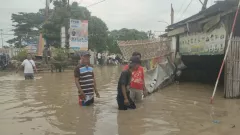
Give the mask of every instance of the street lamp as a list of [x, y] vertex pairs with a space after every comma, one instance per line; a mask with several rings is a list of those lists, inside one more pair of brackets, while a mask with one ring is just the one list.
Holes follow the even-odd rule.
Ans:
[[166, 25], [170, 25], [168, 22], [164, 21], [159, 21], [157, 22], [168, 24]]

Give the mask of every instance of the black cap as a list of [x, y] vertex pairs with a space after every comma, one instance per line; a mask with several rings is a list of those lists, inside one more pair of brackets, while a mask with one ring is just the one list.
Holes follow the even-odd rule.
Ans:
[[130, 59], [130, 64], [141, 64], [141, 61], [139, 57], [137, 56], [132, 56]]
[[87, 56], [85, 55], [91, 56], [91, 54], [87, 51], [85, 51], [81, 53], [81, 56]]

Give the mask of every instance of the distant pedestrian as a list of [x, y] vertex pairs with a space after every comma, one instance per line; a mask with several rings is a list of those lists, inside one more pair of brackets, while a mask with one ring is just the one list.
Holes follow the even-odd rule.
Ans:
[[95, 77], [93, 72], [93, 68], [90, 64], [90, 56], [91, 56], [89, 52], [83, 52], [81, 56], [81, 60], [80, 64], [76, 67], [74, 71], [75, 83], [78, 89], [79, 104], [82, 106], [86, 106], [90, 105], [94, 103], [94, 91], [96, 95], [99, 99], [100, 96], [96, 88], [96, 82]]
[[102, 57], [101, 53], [99, 53], [97, 54], [98, 64], [101, 65], [101, 61]]
[[35, 63], [32, 59], [32, 58], [31, 54], [28, 54], [27, 56], [27, 60], [26, 58], [22, 63], [17, 69], [16, 73], [18, 73], [18, 72], [20, 68], [20, 67], [24, 67], [24, 72], [25, 80], [32, 79], [34, 79], [34, 69], [37, 74], [37, 69]]
[[130, 96], [129, 87], [131, 79], [132, 73], [133, 72], [137, 70], [140, 62], [140, 59], [137, 57], [135, 56], [130, 59], [130, 64], [129, 64], [127, 69], [123, 71], [122, 72], [118, 82], [118, 86], [117, 88], [118, 92], [117, 93], [117, 97], [118, 109], [121, 110], [134, 109], [136, 108], [135, 103], [131, 100]]
[[[142, 101], [143, 94], [145, 96], [147, 96], [147, 92], [148, 93], [145, 85], [144, 74], [144, 70], [142, 66], [141, 67], [141, 62], [137, 63], [138, 65], [138, 69], [132, 72], [132, 76], [130, 84], [130, 95], [131, 99], [135, 102], [139, 102]], [[135, 52], [131, 55], [134, 57], [139, 57], [137, 58], [141, 59], [141, 54], [139, 52]], [[124, 68], [124, 70], [128, 69], [129, 67], [127, 64]]]

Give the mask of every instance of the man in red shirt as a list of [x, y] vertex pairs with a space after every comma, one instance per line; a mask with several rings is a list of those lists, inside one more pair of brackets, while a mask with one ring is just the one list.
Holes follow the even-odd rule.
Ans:
[[[137, 70], [132, 72], [132, 76], [130, 84], [130, 97], [134, 102], [138, 102], [142, 101], [142, 97], [147, 95], [147, 91], [145, 86], [144, 75], [144, 70], [142, 66], [141, 67], [141, 63], [137, 63], [139, 64], [139, 66]], [[131, 55], [134, 56], [136, 56], [140, 58], [141, 60], [141, 54], [139, 52], [135, 52]], [[128, 65], [127, 64], [124, 68], [124, 70], [127, 70], [128, 69]]]

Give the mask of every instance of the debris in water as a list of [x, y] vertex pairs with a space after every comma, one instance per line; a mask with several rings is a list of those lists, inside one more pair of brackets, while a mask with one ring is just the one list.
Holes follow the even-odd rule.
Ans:
[[213, 120], [213, 123], [218, 124], [221, 122], [218, 120]]
[[232, 126], [232, 128], [235, 128], [236, 127], [233, 123]]

